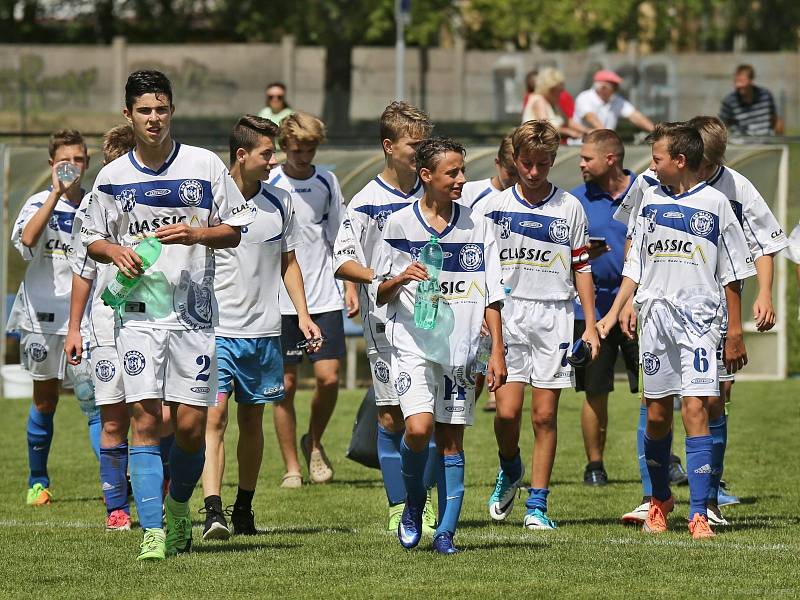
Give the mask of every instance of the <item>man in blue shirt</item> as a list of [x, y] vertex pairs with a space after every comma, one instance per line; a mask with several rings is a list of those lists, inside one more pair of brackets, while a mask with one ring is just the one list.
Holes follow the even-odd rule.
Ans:
[[[589, 254], [595, 289], [596, 318], [600, 318], [610, 309], [621, 283], [627, 228], [613, 219], [613, 215], [635, 179], [635, 175], [623, 169], [624, 147], [618, 135], [610, 129], [597, 129], [585, 136], [581, 150], [580, 168], [584, 183], [570, 192], [581, 201], [588, 220], [590, 246]], [[609, 480], [603, 464], [603, 457], [608, 419], [607, 407], [609, 394], [614, 388], [614, 368], [618, 352], [622, 352], [632, 393], [638, 392], [638, 342], [628, 339], [617, 325], [602, 342], [596, 360], [584, 367], [575, 367], [576, 391], [585, 391], [586, 397], [582, 410], [581, 421], [585, 448], [588, 462], [584, 474], [584, 484], [596, 486], [605, 485]], [[580, 303], [576, 300], [574, 339], [581, 338], [585, 329], [585, 317]]]

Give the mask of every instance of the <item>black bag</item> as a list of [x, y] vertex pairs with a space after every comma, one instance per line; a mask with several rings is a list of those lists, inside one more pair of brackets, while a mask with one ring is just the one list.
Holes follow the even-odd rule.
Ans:
[[370, 386], [359, 408], [353, 428], [350, 444], [345, 457], [370, 468], [380, 469], [377, 450], [377, 423], [378, 413], [375, 401], [374, 387]]

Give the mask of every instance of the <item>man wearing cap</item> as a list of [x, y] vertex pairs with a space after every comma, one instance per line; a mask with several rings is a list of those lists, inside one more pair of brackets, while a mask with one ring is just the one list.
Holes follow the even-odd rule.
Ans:
[[575, 100], [575, 112], [574, 117], [580, 124], [593, 129], [608, 129], [615, 130], [620, 117], [626, 118], [639, 128], [648, 132], [653, 130], [653, 123], [633, 106], [630, 102], [617, 93], [619, 86], [623, 80], [618, 74], [609, 70], [601, 70], [595, 73], [593, 87], [580, 93]]

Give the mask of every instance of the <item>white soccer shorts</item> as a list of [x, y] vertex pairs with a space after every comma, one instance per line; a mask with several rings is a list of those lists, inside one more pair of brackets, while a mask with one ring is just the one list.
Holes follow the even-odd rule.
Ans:
[[474, 422], [475, 397], [475, 384], [473, 379], [466, 375], [466, 367], [453, 368], [434, 363], [414, 354], [398, 351], [392, 355], [393, 362], [394, 384], [404, 418], [423, 413], [432, 413], [436, 423], [470, 425]]
[[215, 406], [217, 399], [218, 378], [214, 329], [192, 330], [143, 329], [124, 327], [115, 331], [118, 358], [122, 367], [126, 402], [130, 403], [148, 399], [156, 399], [198, 406]]
[[368, 354], [375, 396], [375, 402], [377, 406], [399, 406], [400, 402], [394, 385], [395, 379], [393, 375], [390, 352], [381, 352], [377, 352]]
[[730, 373], [728, 372], [723, 360], [723, 352], [725, 340], [723, 336], [720, 341], [717, 350], [716, 358], [719, 382], [735, 382], [735, 373]]
[[123, 379], [122, 371], [116, 347], [112, 346], [100, 346], [90, 349], [89, 359], [92, 366], [95, 400], [96, 405], [109, 405], [123, 402], [125, 398]]
[[522, 382], [538, 388], [557, 389], [573, 387], [574, 374], [572, 366], [566, 361], [572, 346], [574, 318], [574, 309], [572, 301], [524, 300], [513, 298], [513, 310], [510, 315], [503, 314], [503, 331], [506, 348], [506, 363], [508, 374], [507, 382]]
[[640, 362], [643, 374], [645, 398], [656, 399], [674, 395], [689, 396], [719, 396], [719, 382], [716, 361], [716, 350], [720, 338], [719, 323], [712, 323], [709, 329], [700, 333], [684, 323], [682, 315], [673, 307], [663, 302], [655, 302], [641, 323], [640, 340]]
[[66, 356], [64, 351], [66, 335], [37, 333], [22, 330], [20, 341], [20, 355], [22, 367], [27, 370], [34, 381], [45, 381], [55, 379], [64, 380], [66, 367]]

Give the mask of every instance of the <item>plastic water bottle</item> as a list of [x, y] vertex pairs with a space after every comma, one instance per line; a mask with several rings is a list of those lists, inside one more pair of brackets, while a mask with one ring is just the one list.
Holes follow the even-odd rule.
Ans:
[[486, 375], [488, 368], [488, 363], [491, 356], [492, 340], [491, 335], [485, 335], [480, 338], [478, 349], [472, 371], [475, 374], [479, 374]]
[[56, 176], [61, 182], [68, 186], [78, 178], [80, 174], [80, 169], [72, 163], [67, 162], [61, 163], [56, 167]]
[[437, 236], [432, 235], [429, 241], [421, 250], [419, 260], [426, 267], [429, 279], [418, 283], [415, 299], [414, 317], [416, 327], [421, 329], [430, 330], [435, 327], [440, 293], [440, 288], [438, 278], [443, 266], [444, 255]]
[[[132, 278], [127, 277], [118, 271], [114, 279], [111, 280], [101, 295], [101, 299], [105, 305], [115, 309], [121, 306], [134, 288], [141, 282], [142, 275], [138, 275]], [[136, 254], [140, 256], [143, 262], [142, 267], [145, 270], [152, 266], [160, 256], [162, 245], [158, 239], [154, 237], [146, 237], [139, 243], [135, 249]]]
[[94, 385], [92, 378], [92, 370], [88, 360], [85, 355], [79, 364], [72, 366], [74, 393], [79, 403], [80, 409], [86, 417], [91, 417], [99, 411], [95, 403]]

